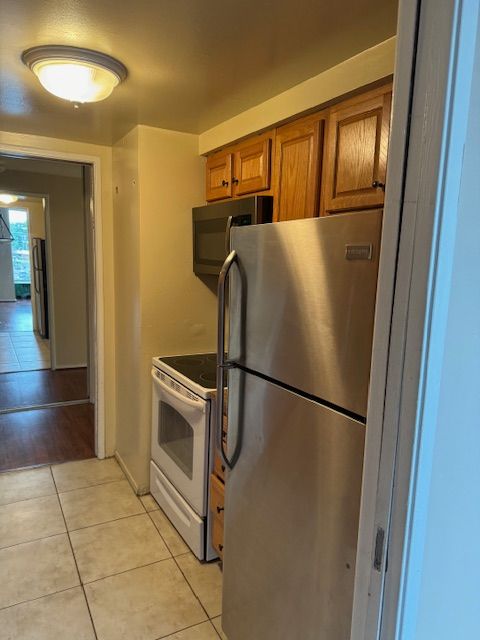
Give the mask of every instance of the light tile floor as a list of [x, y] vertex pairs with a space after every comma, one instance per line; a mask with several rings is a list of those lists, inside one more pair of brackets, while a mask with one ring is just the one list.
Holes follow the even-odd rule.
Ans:
[[47, 369], [51, 367], [49, 340], [43, 339], [31, 331], [18, 331], [14, 332], [0, 332], [0, 373], [5, 373], [19, 371], [25, 371], [43, 369]]
[[89, 460], [0, 474], [0, 640], [107, 640], [217, 640], [226, 638], [221, 629], [221, 571], [218, 563], [203, 564], [198, 562], [151, 496], [136, 497], [115, 460]]

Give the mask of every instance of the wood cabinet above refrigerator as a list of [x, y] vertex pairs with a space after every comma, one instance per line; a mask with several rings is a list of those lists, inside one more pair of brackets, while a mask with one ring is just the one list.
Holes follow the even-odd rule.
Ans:
[[334, 105], [330, 110], [326, 140], [322, 184], [324, 192], [324, 211], [326, 215], [339, 211], [383, 207], [384, 197], [390, 122], [391, 98], [391, 84]]
[[322, 157], [326, 112], [321, 112], [314, 115], [299, 119], [276, 129], [274, 160], [274, 177], [273, 182], [274, 204], [274, 222], [312, 217], [319, 214], [321, 161]]

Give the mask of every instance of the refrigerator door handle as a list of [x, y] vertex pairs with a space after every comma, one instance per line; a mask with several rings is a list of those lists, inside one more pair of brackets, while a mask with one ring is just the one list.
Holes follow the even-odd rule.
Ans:
[[34, 244], [32, 248], [33, 265], [34, 269], [38, 270], [40, 267], [39, 268], [38, 253], [38, 245], [36, 244]]
[[231, 470], [234, 463], [229, 460], [224, 448], [223, 433], [224, 391], [224, 371], [234, 365], [225, 361], [225, 303], [227, 279], [230, 270], [232, 266], [237, 259], [237, 255], [235, 251], [231, 251], [227, 257], [223, 265], [219, 276], [218, 285], [218, 323], [217, 346], [217, 368], [216, 379], [217, 403], [216, 410], [216, 443], [222, 459], [226, 466]]
[[229, 254], [230, 250], [230, 239], [231, 229], [233, 222], [233, 217], [231, 214], [228, 218], [226, 227], [225, 238], [225, 250], [227, 255]]
[[39, 271], [35, 268], [33, 272], [34, 276], [34, 288], [36, 293], [39, 294], [40, 294], [40, 286], [38, 285], [37, 284], [38, 279]]

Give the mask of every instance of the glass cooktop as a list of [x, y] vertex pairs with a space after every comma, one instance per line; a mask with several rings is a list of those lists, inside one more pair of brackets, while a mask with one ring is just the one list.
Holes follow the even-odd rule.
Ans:
[[216, 353], [210, 353], [206, 354], [200, 354], [176, 356], [164, 357], [160, 358], [160, 360], [195, 383], [203, 387], [210, 389], [215, 388], [216, 384]]

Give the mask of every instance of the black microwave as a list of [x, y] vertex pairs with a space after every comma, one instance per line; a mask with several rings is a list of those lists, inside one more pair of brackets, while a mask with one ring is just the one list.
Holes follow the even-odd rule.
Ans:
[[273, 196], [253, 196], [221, 203], [211, 204], [193, 208], [192, 213], [193, 235], [193, 269], [196, 274], [219, 274], [224, 261], [229, 251], [230, 231], [231, 227], [272, 222], [273, 204]]

